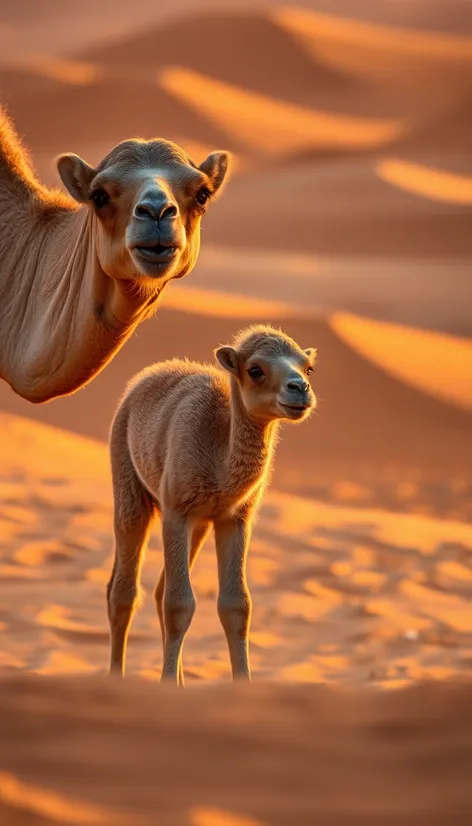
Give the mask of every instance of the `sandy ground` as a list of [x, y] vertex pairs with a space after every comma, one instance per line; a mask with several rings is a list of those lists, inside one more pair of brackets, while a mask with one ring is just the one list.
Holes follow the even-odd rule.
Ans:
[[[215, 147], [227, 147], [238, 155], [234, 179], [203, 225], [201, 261], [189, 280], [167, 288], [157, 317], [143, 325], [97, 380], [75, 396], [34, 408], [0, 386], [0, 821], [3, 826], [74, 824], [197, 826], [379, 826], [466, 826], [471, 820], [470, 766], [472, 753], [469, 683], [472, 660], [472, 328], [470, 323], [472, 18], [469, 4], [458, 0], [399, 3], [362, 0], [239, 3], [187, 0], [166, 4], [116, 0], [112, 16], [106, 4], [30, 0], [0, 8], [0, 100], [12, 114], [45, 183], [58, 185], [53, 156], [69, 149], [96, 163], [119, 139], [162, 134], [181, 142], [198, 161]], [[230, 687], [228, 655], [215, 610], [216, 580], [212, 541], [204, 550], [193, 575], [199, 608], [184, 648], [188, 691], [174, 693], [158, 685], [161, 651], [152, 593], [162, 561], [159, 529], [153, 533], [142, 578], [147, 597], [134, 623], [128, 660], [130, 678], [123, 686], [107, 681], [108, 638], [104, 595], [112, 555], [112, 509], [106, 438], [113, 411], [126, 381], [146, 363], [178, 355], [205, 360], [240, 327], [255, 320], [271, 321], [320, 354], [313, 384], [319, 400], [318, 414], [302, 427], [284, 427], [272, 483], [256, 524], [248, 568], [254, 607], [251, 646], [255, 684], [251, 690]]]
[[[320, 823], [324, 826], [397, 826], [406, 822], [420, 826], [469, 826], [471, 801], [471, 735], [470, 686], [421, 686], [397, 693], [352, 695], [319, 687], [255, 686], [250, 691], [216, 686], [179, 695], [141, 683], [120, 687], [103, 681], [29, 677], [4, 681], [0, 693], [0, 708], [3, 721], [0, 743], [7, 750], [0, 776], [0, 813], [4, 826], [42, 826], [59, 823], [116, 826], [277, 826]], [[40, 762], [35, 753], [38, 742], [42, 742]]]
[[[468, 601], [472, 592], [472, 528], [465, 522], [330, 504], [271, 490], [263, 503], [252, 545], [248, 570], [254, 598], [252, 658], [255, 677], [296, 681], [368, 683], [385, 686], [423, 677], [446, 678], [469, 669], [472, 655], [472, 617]], [[45, 674], [103, 672], [107, 668], [108, 642], [104, 595], [112, 558], [112, 514], [107, 450], [101, 444], [2, 413], [0, 423], [3, 435], [0, 518], [2, 549], [0, 575], [5, 586], [0, 617], [3, 635], [2, 658], [4, 668]], [[186, 646], [185, 661], [188, 680], [229, 678], [229, 662], [215, 607], [217, 581], [213, 546], [210, 541], [195, 569], [194, 581], [199, 609]], [[143, 584], [149, 596], [135, 621], [128, 662], [130, 673], [158, 680], [161, 652], [152, 592], [162, 563], [161, 537], [157, 525], [149, 549]]]
[[458, 686], [456, 678], [468, 676], [472, 659], [471, 587], [472, 528], [463, 522], [334, 505], [271, 491], [265, 500], [256, 526], [249, 562], [249, 576], [254, 602], [251, 648], [255, 682], [250, 690], [230, 688], [227, 651], [215, 611], [216, 583], [213, 544], [204, 548], [193, 578], [199, 607], [185, 646], [186, 692], [170, 691], [157, 684], [161, 659], [157, 620], [150, 595], [162, 560], [158, 530], [152, 536], [142, 579], [148, 596], [135, 620], [129, 646], [127, 681], [123, 687], [104, 678], [109, 648], [103, 597], [111, 559], [111, 507], [107, 452], [102, 444], [2, 413], [0, 425], [3, 434], [0, 513], [2, 604], [0, 615], [2, 642], [0, 681], [0, 812], [4, 826], [42, 826], [46, 824], [188, 824], [192, 826], [275, 826], [293, 822], [309, 825], [318, 817], [328, 826], [387, 823], [469, 824], [472, 804], [469, 779], [472, 755], [470, 685]]

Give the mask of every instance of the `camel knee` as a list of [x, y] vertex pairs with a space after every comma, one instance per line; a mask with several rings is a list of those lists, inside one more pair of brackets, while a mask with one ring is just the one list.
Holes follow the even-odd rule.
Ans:
[[107, 601], [109, 618], [111, 622], [125, 621], [135, 610], [139, 601], [139, 591], [137, 583], [133, 579], [121, 576], [115, 571], [107, 587]]
[[252, 607], [250, 594], [247, 590], [238, 594], [230, 595], [220, 594], [217, 607], [220, 620], [224, 630], [227, 635], [236, 636], [243, 638], [247, 636], [250, 620]]
[[196, 604], [195, 598], [192, 591], [178, 594], [172, 593], [164, 595], [164, 610], [166, 637], [170, 640], [182, 638], [188, 630], [195, 612]]

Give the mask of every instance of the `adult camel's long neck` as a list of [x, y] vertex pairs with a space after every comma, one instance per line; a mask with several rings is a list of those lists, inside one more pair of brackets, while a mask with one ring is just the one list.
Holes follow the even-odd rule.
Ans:
[[139, 297], [126, 294], [126, 287], [109, 279], [100, 268], [95, 251], [95, 216], [87, 209], [76, 209], [59, 196], [43, 190], [34, 180], [17, 146], [6, 143], [10, 136], [3, 131], [0, 113], [0, 374], [21, 396], [39, 403], [78, 390], [106, 365], [147, 311]]
[[232, 377], [231, 382], [231, 417], [228, 446], [228, 456], [226, 466], [227, 477], [224, 484], [228, 491], [233, 491], [241, 494], [250, 492], [252, 488], [258, 487], [260, 482], [267, 477], [270, 470], [271, 462], [277, 438], [278, 422], [273, 422], [268, 424], [252, 418], [247, 412], [243, 403], [237, 381]]

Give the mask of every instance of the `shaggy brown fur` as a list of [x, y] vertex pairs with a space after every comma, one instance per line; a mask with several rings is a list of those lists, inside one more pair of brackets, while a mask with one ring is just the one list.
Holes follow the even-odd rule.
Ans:
[[155, 593], [164, 647], [163, 676], [184, 684], [181, 655], [184, 638], [194, 613], [195, 603], [189, 572], [212, 525], [215, 532], [219, 580], [218, 612], [227, 638], [234, 677], [250, 678], [248, 643], [251, 602], [246, 580], [246, 558], [253, 516], [267, 481], [278, 425], [281, 420], [303, 421], [317, 404], [307, 377], [313, 368], [316, 350], [303, 350], [285, 334], [267, 326], [255, 326], [237, 335], [232, 346], [218, 348], [214, 353], [225, 372], [208, 365], [176, 360], [151, 366], [140, 373], [130, 385], [118, 409], [111, 430], [110, 444], [115, 510], [115, 560], [108, 592], [108, 607], [111, 630], [111, 672], [124, 673], [127, 635], [139, 592], [139, 574], [149, 530], [156, 513], [162, 518], [164, 569]]
[[139, 323], [154, 311], [165, 283], [190, 273], [198, 257], [201, 218], [208, 202], [222, 185], [228, 165], [228, 153], [213, 153], [198, 168], [180, 147], [165, 140], [128, 140], [114, 148], [95, 170], [75, 155], [62, 155], [58, 160], [59, 174], [74, 200], [40, 186], [35, 177], [29, 160], [7, 116], [0, 109], [0, 375], [20, 396], [37, 403], [78, 390], [105, 366]]

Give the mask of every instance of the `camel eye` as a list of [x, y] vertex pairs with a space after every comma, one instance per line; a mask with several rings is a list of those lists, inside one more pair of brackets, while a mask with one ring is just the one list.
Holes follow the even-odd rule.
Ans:
[[96, 190], [92, 193], [90, 197], [96, 209], [100, 209], [109, 204], [110, 202], [110, 198], [106, 191], [100, 188]]
[[313, 373], [313, 367], [308, 367], [306, 370], [306, 374], [309, 375], [312, 373]]
[[263, 377], [264, 376], [264, 372], [263, 371], [259, 366], [255, 365], [248, 370], [248, 374], [252, 379], [257, 380]]
[[204, 206], [209, 198], [210, 196], [210, 192], [207, 188], [203, 188], [197, 193], [196, 198], [197, 202], [200, 206]]

